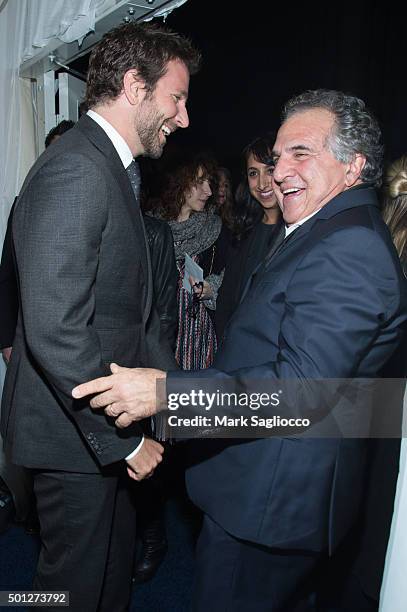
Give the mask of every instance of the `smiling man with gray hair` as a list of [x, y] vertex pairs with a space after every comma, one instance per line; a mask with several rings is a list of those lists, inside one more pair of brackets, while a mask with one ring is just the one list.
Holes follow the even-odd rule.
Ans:
[[[252, 392], [260, 380], [276, 384], [292, 380], [310, 381], [324, 379], [374, 379], [399, 344], [407, 318], [407, 287], [396, 252], [381, 216], [375, 188], [380, 184], [382, 157], [381, 135], [377, 122], [361, 100], [338, 91], [320, 90], [307, 92], [287, 102], [273, 151], [274, 167], [273, 185], [286, 225], [286, 240], [267, 257], [254, 273], [244, 297], [226, 329], [224, 342], [217, 354], [213, 367], [206, 371], [168, 373], [155, 370], [129, 369], [112, 366], [114, 375], [81, 385], [73, 391], [75, 398], [99, 392], [91, 401], [93, 408], [103, 407], [120, 428], [157, 411], [156, 380], [161, 380], [167, 395], [208, 380], [236, 380], [241, 391]], [[201, 440], [200, 451], [187, 475], [188, 491], [193, 501], [204, 511], [204, 523], [197, 549], [197, 564], [193, 611], [251, 610], [275, 612], [312, 610], [313, 574], [322, 557], [335, 550], [354, 523], [364, 482], [365, 440], [335, 437], [277, 437], [235, 442], [231, 440]], [[285, 407], [284, 416], [299, 416], [304, 407], [294, 403]], [[272, 417], [280, 408], [269, 408]]]

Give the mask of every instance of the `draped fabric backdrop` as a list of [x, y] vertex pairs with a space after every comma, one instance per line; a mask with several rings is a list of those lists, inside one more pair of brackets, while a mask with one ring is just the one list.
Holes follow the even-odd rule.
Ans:
[[[72, 0], [68, 3], [64, 0], [8, 0], [0, 14], [0, 245], [3, 241], [10, 207], [21, 186], [28, 171], [35, 159], [34, 124], [34, 113], [31, 101], [31, 80], [19, 78], [19, 69], [22, 62], [40, 53], [42, 48], [55, 38], [63, 42], [70, 42], [82, 38], [90, 30], [94, 28], [96, 9], [107, 4], [115, 4], [114, 0]], [[0, 384], [4, 377], [4, 364], [0, 363]]]
[[[27, 0], [18, 0], [7, 3], [0, 14], [0, 245], [3, 242], [9, 211], [14, 198], [18, 191], [24, 172], [34, 160], [34, 144], [33, 131], [27, 126], [23, 129], [23, 109], [27, 112], [27, 107], [23, 102], [31, 83], [22, 81], [18, 75], [24, 44], [24, 34], [26, 19], [26, 10]], [[4, 375], [4, 365], [1, 359], [0, 376], [2, 382]], [[27, 118], [31, 115], [28, 111]]]

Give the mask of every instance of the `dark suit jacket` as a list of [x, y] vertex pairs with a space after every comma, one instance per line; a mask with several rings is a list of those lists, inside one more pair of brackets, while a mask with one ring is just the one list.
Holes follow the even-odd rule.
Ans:
[[138, 444], [142, 433], [139, 424], [122, 431], [116, 429], [112, 420], [91, 410], [86, 401], [74, 401], [71, 396], [72, 388], [79, 383], [106, 374], [111, 360], [128, 367], [153, 365], [164, 368], [174, 363], [170, 350], [160, 346], [158, 317], [152, 306], [152, 288], [151, 269], [143, 223], [128, 176], [114, 147], [102, 129], [89, 116], [83, 116], [75, 127], [45, 151], [30, 171], [21, 191], [13, 217], [13, 237], [21, 303], [11, 359], [7, 372], [3, 396], [1, 429], [7, 453], [12, 462], [32, 468], [47, 468], [86, 472], [94, 472], [127, 456]]
[[[213, 368], [207, 371], [170, 373], [167, 383], [167, 393], [172, 393], [193, 378], [204, 384], [205, 378], [213, 377], [220, 387], [224, 378], [234, 377], [242, 391], [255, 392], [259, 380], [275, 381], [321, 379], [370, 378], [375, 376], [399, 343], [407, 317], [407, 287], [389, 233], [381, 218], [374, 188], [358, 187], [347, 191], [334, 198], [279, 247], [262, 272], [257, 274], [253, 284], [226, 328], [224, 343], [217, 354]], [[328, 547], [333, 550], [356, 518], [364, 478], [365, 443], [358, 439], [287, 437], [234, 442], [229, 440], [192, 441], [195, 457], [187, 475], [188, 490], [192, 500], [228, 532], [237, 537], [268, 546], [292, 549], [322, 550]], [[295, 404], [284, 408], [293, 415], [303, 415], [303, 406]], [[279, 407], [270, 409], [270, 414], [288, 416]]]
[[[231, 241], [229, 248], [223, 280], [218, 295], [216, 303], [215, 320], [216, 331], [219, 339], [222, 338], [226, 325], [239, 304], [248, 278], [249, 272], [252, 273], [257, 264], [267, 253], [259, 253], [259, 246], [256, 241], [257, 237], [257, 229], [261, 222], [258, 223], [250, 232], [248, 236], [243, 239], [236, 244]], [[284, 224], [279, 222], [274, 227], [271, 234], [269, 248], [276, 242], [282, 240], [284, 236]]]

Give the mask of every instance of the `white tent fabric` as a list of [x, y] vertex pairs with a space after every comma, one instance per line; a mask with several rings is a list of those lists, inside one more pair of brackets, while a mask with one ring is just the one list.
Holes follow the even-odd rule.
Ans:
[[94, 28], [96, 12], [96, 0], [71, 0], [67, 2], [63, 0], [39, 0], [32, 2], [23, 1], [26, 6], [26, 19], [24, 31], [24, 47], [21, 59], [22, 62], [34, 56], [38, 48], [46, 46], [50, 40], [57, 38], [63, 42], [67, 43], [77, 40], [81, 40], [88, 32]]
[[28, 82], [19, 78], [19, 67], [24, 60], [32, 57], [53, 38], [68, 42], [83, 38], [88, 31], [94, 28], [96, 8], [106, 0], [72, 0], [68, 3], [63, 0], [15, 0], [8, 2], [0, 14], [0, 147], [0, 241], [2, 242], [9, 210], [12, 202], [19, 189], [27, 171], [34, 160], [34, 129], [22, 129], [30, 120], [31, 108], [24, 101], [27, 97]]
[[184, 4], [187, 0], [174, 0], [168, 4], [163, 8], [156, 11], [149, 17], [144, 20], [149, 21], [157, 17], [162, 17], [165, 22], [166, 17], [175, 9], [179, 7]]
[[21, 26], [25, 19], [18, 2], [8, 2], [0, 15], [0, 132], [1, 136], [0, 141], [0, 232], [3, 237], [9, 209], [17, 191], [20, 166], [21, 122], [20, 87], [18, 72], [22, 50], [24, 33]]

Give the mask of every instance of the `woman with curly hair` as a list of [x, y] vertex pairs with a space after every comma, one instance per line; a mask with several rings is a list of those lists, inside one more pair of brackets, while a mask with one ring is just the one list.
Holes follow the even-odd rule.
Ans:
[[[210, 366], [217, 348], [216, 336], [211, 314], [215, 307], [216, 298], [222, 279], [226, 256], [226, 244], [221, 219], [207, 204], [212, 195], [212, 187], [216, 172], [216, 165], [211, 159], [204, 156], [196, 156], [179, 165], [170, 173], [160, 196], [154, 205], [153, 214], [168, 222], [173, 235], [176, 261], [179, 273], [178, 294], [178, 332], [176, 348], [176, 359], [182, 369], [202, 369]], [[203, 269], [203, 282], [199, 283], [194, 278], [188, 279], [191, 289], [186, 290], [183, 286], [186, 253]]]

